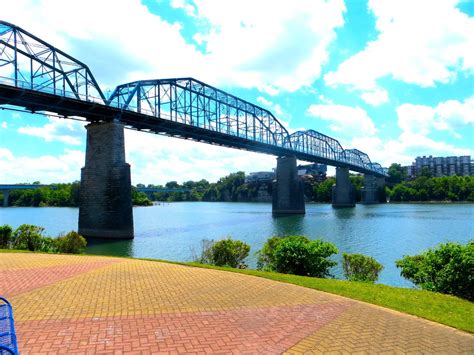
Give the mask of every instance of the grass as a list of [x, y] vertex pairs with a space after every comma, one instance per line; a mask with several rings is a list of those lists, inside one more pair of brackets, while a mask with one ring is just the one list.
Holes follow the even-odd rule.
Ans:
[[[330, 279], [324, 279], [271, 272], [267, 272], [250, 269], [238, 269], [188, 262], [175, 262], [153, 259], [140, 259], [157, 262], [164, 262], [192, 267], [212, 269], [249, 275], [297, 285], [317, 290], [339, 295], [384, 307], [423, 318], [456, 328], [474, 334], [474, 303], [454, 296], [414, 289], [394, 287], [385, 285]], [[0, 250], [0, 252], [26, 252], [18, 250]]]

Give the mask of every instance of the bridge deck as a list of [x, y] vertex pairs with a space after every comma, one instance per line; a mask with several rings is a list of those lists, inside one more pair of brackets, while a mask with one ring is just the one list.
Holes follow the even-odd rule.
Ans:
[[233, 148], [279, 156], [294, 155], [297, 159], [310, 162], [325, 164], [338, 167], [346, 167], [353, 171], [383, 177], [387, 175], [369, 169], [343, 162], [327, 159], [314, 155], [247, 139], [242, 137], [232, 136], [200, 127], [193, 126], [179, 122], [121, 109], [94, 102], [84, 101], [72, 98], [59, 96], [43, 92], [16, 87], [0, 83], [0, 105], [10, 105], [22, 107], [32, 112], [43, 111], [53, 112], [59, 115], [67, 117], [82, 117], [91, 122], [118, 120], [129, 128], [164, 135]]

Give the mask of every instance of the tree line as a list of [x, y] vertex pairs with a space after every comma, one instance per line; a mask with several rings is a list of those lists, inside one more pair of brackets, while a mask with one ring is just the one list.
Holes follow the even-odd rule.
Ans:
[[[52, 185], [31, 189], [27, 189], [11, 190], [9, 193], [9, 206], [26, 207], [78, 207], [80, 199], [80, 182], [78, 181], [71, 183], [50, 184]], [[132, 187], [132, 200], [134, 205], [146, 206], [152, 204], [145, 194], [137, 191], [135, 187]], [[3, 193], [0, 191], [0, 197], [3, 201]], [[33, 185], [40, 185], [40, 182], [34, 182]]]
[[[259, 197], [271, 201], [273, 185], [272, 181], [245, 183], [245, 172], [236, 172], [222, 178], [215, 183], [211, 183], [204, 179], [197, 181], [187, 181], [180, 184], [174, 180], [163, 185], [148, 185], [138, 184], [137, 187], [132, 187], [132, 200], [134, 205], [141, 206], [151, 205], [155, 201], [169, 202], [184, 201], [209, 201], [232, 202], [263, 201]], [[388, 200], [397, 202], [436, 201], [463, 201], [474, 202], [474, 176], [466, 176], [431, 177], [428, 172], [423, 173], [415, 179], [408, 181], [403, 180], [403, 176], [399, 169], [392, 164], [387, 181], [387, 186], [384, 191]], [[39, 207], [43, 206], [74, 207], [79, 206], [80, 190], [80, 182], [76, 182], [64, 184], [55, 184], [48, 187], [26, 190], [11, 190], [9, 197], [9, 206], [30, 206]], [[332, 187], [335, 183], [335, 177], [330, 177], [322, 181], [318, 181], [308, 176], [303, 176], [305, 197], [307, 201], [314, 202], [330, 203], [332, 199]], [[350, 179], [355, 188], [356, 201], [361, 201], [361, 191], [364, 179], [362, 175], [351, 175]], [[190, 191], [184, 192], [157, 192], [146, 194], [136, 190], [141, 187], [163, 188], [174, 189], [185, 189]]]

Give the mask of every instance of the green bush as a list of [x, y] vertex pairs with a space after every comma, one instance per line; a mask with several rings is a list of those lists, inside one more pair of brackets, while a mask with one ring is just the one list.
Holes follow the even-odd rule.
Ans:
[[71, 231], [65, 235], [59, 236], [56, 240], [57, 251], [61, 253], [67, 253], [78, 254], [83, 252], [87, 244], [87, 240], [75, 231]]
[[39, 251], [41, 247], [43, 238], [42, 234], [45, 228], [37, 226], [26, 224], [22, 224], [13, 232], [13, 236], [11, 244], [12, 249], [26, 250], [33, 251]]
[[328, 259], [332, 255], [338, 253], [338, 250], [334, 244], [320, 240], [310, 240], [306, 237], [302, 236], [290, 236], [282, 238], [274, 237], [269, 239], [259, 253], [258, 262], [259, 269], [271, 270], [284, 273], [308, 276], [321, 277], [330, 276], [329, 269], [338, 263]]
[[9, 248], [9, 245], [12, 238], [12, 227], [8, 225], [3, 225], [1, 226], [0, 227], [0, 249], [5, 249]]
[[257, 252], [257, 269], [267, 271], [272, 271], [276, 270], [275, 260], [274, 255], [274, 251], [277, 245], [282, 239], [281, 237], [275, 236], [270, 238], [269, 238], [263, 246], [261, 250]]
[[48, 237], [42, 237], [40, 241], [40, 243], [38, 251], [49, 253], [56, 253], [58, 252], [57, 239]]
[[230, 237], [216, 242], [212, 240], [202, 240], [202, 249], [200, 257], [193, 257], [194, 260], [201, 263], [210, 264], [218, 266], [224, 266], [244, 268], [247, 266], [243, 262], [248, 255], [250, 250], [250, 246], [242, 241], [236, 240], [232, 240]]
[[344, 275], [348, 280], [352, 281], [356, 281], [369, 282], [374, 283], [378, 278], [383, 266], [372, 257], [359, 254], [353, 254], [343, 253], [343, 267]]
[[405, 256], [401, 259], [396, 261], [397, 267], [401, 269], [401, 275], [423, 289], [458, 296], [473, 301], [474, 299], [474, 243], [471, 242], [466, 245], [455, 243], [440, 244], [435, 249], [429, 249], [420, 255], [410, 256]]

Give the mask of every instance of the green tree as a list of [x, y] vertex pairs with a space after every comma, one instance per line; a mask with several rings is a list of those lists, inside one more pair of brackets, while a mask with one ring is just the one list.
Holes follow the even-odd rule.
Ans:
[[339, 252], [334, 244], [320, 240], [310, 240], [304, 236], [288, 236], [282, 238], [274, 237], [270, 238], [259, 253], [258, 264], [259, 268], [285, 273], [308, 276], [321, 277], [330, 276], [329, 269], [338, 263], [327, 258]]
[[218, 266], [227, 266], [235, 268], [237, 267], [241, 268], [246, 267], [243, 260], [249, 255], [250, 247], [247, 243], [237, 240], [232, 240], [230, 237], [216, 242], [212, 241], [203, 241], [203, 250], [201, 256], [197, 261]]
[[391, 184], [396, 184], [401, 182], [405, 180], [406, 178], [406, 172], [404, 168], [399, 164], [395, 163], [392, 163], [388, 169], [388, 173], [389, 177], [387, 178], [387, 182]]
[[343, 253], [343, 269], [344, 275], [348, 280], [353, 281], [358, 281], [374, 283], [378, 278], [379, 274], [382, 270], [383, 266], [372, 257], [361, 254], [353, 254]]
[[59, 236], [56, 240], [57, 250], [61, 253], [67, 253], [78, 254], [83, 252], [87, 244], [87, 240], [75, 231], [71, 231], [64, 235]]
[[3, 225], [1, 226], [0, 227], [0, 249], [8, 249], [12, 238], [12, 233], [13, 231], [11, 226], [7, 225]]
[[26, 224], [21, 224], [13, 233], [12, 244], [12, 248], [15, 249], [34, 251], [38, 251], [41, 248], [44, 228], [38, 226]]
[[335, 183], [335, 178], [329, 178], [320, 183], [316, 183], [313, 188], [314, 194], [313, 192], [314, 199], [315, 201], [320, 202], [331, 202], [332, 198], [332, 187]]
[[443, 293], [455, 295], [473, 301], [474, 299], [474, 243], [470, 241], [467, 245], [463, 245], [456, 243], [447, 243], [438, 245], [436, 248], [430, 249], [421, 254], [413, 256], [405, 256], [401, 259], [396, 261], [396, 266], [401, 269], [401, 275], [423, 289]]

